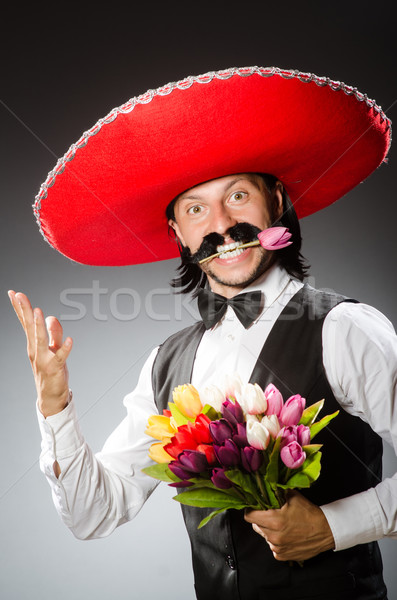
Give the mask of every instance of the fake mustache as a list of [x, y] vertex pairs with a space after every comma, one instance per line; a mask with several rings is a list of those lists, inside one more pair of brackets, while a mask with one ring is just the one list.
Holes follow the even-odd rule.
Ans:
[[[188, 247], [183, 248], [182, 256], [189, 263], [197, 264], [202, 260], [216, 253], [217, 251], [217, 247], [224, 244], [225, 237], [220, 234], [213, 232], [205, 236], [197, 251], [193, 255]], [[261, 229], [249, 223], [238, 223], [226, 231], [227, 236], [236, 242], [245, 243], [257, 240], [258, 233], [260, 233]]]

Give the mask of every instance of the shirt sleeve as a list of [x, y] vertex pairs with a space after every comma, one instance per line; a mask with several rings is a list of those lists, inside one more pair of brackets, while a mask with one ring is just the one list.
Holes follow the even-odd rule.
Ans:
[[[101, 452], [94, 454], [83, 438], [77, 419], [73, 399], [62, 412], [46, 418], [37, 410], [42, 439], [42, 450], [40, 458], [40, 466], [50, 485], [55, 506], [61, 518], [78, 539], [90, 539], [107, 536], [118, 526], [134, 517], [139, 511], [157, 484], [155, 480], [142, 473], [141, 469], [153, 463], [148, 456], [148, 450], [154, 440], [145, 434], [148, 417], [158, 412], [154, 401], [151, 380], [152, 366], [158, 350], [157, 347], [148, 358], [141, 372], [137, 386], [134, 391], [125, 397], [124, 402], [128, 414], [106, 441]], [[59, 463], [61, 473], [58, 480], [54, 473], [54, 461]]]
[[[392, 325], [385, 316], [375, 309], [365, 304], [341, 303], [328, 314], [325, 320], [323, 330], [323, 361], [327, 377], [336, 399], [347, 412], [364, 420], [377, 433], [397, 451], [397, 338]], [[385, 479], [375, 487], [361, 493], [334, 502], [321, 507], [328, 521], [334, 536], [336, 550], [341, 550], [362, 543], [378, 540], [384, 537], [397, 537], [397, 472], [393, 477]]]

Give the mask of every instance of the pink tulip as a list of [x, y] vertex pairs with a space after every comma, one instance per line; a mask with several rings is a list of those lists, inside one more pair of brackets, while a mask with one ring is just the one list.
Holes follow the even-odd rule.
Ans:
[[290, 425], [282, 428], [277, 437], [281, 437], [281, 448], [285, 446], [294, 441], [298, 442], [299, 446], [304, 446], [310, 444], [310, 430], [307, 426], [301, 425], [298, 426], [294, 425]]
[[284, 248], [292, 244], [293, 242], [289, 241], [292, 236], [287, 227], [271, 227], [266, 229], [261, 232], [257, 236], [262, 247], [268, 250], [276, 250]]
[[298, 394], [290, 397], [285, 403], [281, 411], [280, 416], [280, 420], [284, 426], [297, 425], [302, 415], [303, 411], [305, 407], [306, 400]]
[[266, 398], [268, 406], [266, 413], [268, 415], [274, 414], [277, 416], [279, 416], [282, 409], [284, 403], [283, 398], [280, 392], [273, 384], [269, 384], [264, 391], [264, 394]]
[[281, 459], [286, 466], [291, 469], [296, 469], [300, 467], [304, 462], [306, 458], [306, 455], [301, 446], [295, 441], [288, 444], [281, 449], [280, 455]]

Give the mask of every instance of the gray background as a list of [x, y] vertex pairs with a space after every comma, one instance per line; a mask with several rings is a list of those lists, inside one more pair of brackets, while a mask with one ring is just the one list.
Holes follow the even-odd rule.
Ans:
[[[195, 318], [195, 308], [170, 293], [167, 286], [178, 261], [123, 268], [92, 268], [72, 263], [51, 249], [41, 238], [29, 207], [48, 171], [80, 135], [115, 106], [140, 93], [185, 76], [233, 66], [257, 65], [296, 68], [344, 81], [375, 97], [392, 120], [396, 113], [396, 47], [394, 25], [388, 13], [392, 2], [276, 3], [246, 1], [244, 6], [227, 2], [199, 3], [187, 2], [100, 5], [35, 5], [33, 9], [3, 11], [1, 24], [2, 64], [0, 108], [1, 130], [1, 359], [1, 471], [0, 490], [1, 538], [0, 597], [7, 599], [43, 598], [149, 599], [158, 597], [185, 600], [193, 597], [190, 552], [177, 505], [166, 485], [156, 491], [137, 518], [103, 541], [77, 542], [60, 521], [52, 505], [49, 489], [38, 468], [39, 438], [35, 414], [35, 390], [25, 354], [25, 339], [8, 303], [6, 289], [24, 290], [45, 313], [63, 317], [64, 327], [75, 343], [69, 362], [72, 386], [84, 434], [93, 448], [99, 450], [105, 438], [123, 416], [122, 397], [134, 387], [141, 367], [152, 347]], [[333, 206], [302, 221], [305, 254], [311, 262], [312, 284], [343, 292], [377, 307], [396, 323], [395, 284], [395, 193], [396, 175], [394, 149], [388, 160], [371, 178]], [[386, 578], [392, 599], [397, 597], [395, 567], [396, 541], [382, 541]], [[389, 474], [397, 469], [394, 453], [387, 447], [384, 467]], [[80, 310], [64, 303], [65, 296], [81, 303]], [[99, 296], [91, 291], [98, 285], [102, 290]]]

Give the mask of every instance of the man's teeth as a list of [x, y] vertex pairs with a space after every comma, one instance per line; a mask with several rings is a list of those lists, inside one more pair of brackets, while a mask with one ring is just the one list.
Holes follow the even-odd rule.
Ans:
[[241, 244], [241, 242], [234, 242], [232, 243], [218, 246], [216, 251], [222, 253], [217, 257], [221, 259], [232, 258], [238, 256], [244, 252], [244, 249], [237, 249]]

